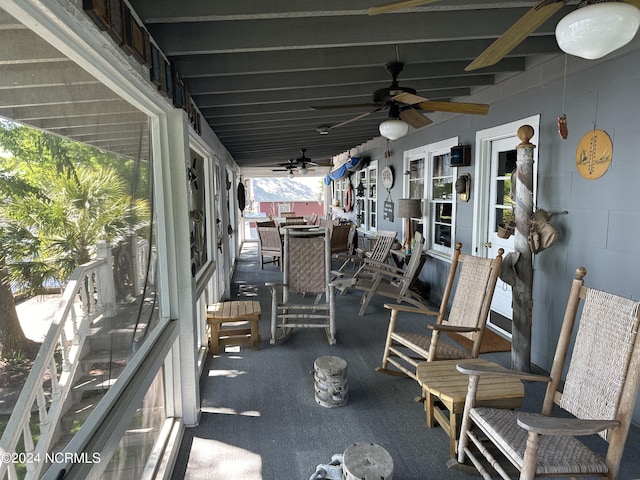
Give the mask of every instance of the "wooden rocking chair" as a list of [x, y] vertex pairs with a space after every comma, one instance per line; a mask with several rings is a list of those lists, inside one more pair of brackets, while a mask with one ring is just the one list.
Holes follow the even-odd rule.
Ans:
[[[414, 308], [402, 305], [384, 304], [391, 312], [381, 367], [376, 370], [386, 374], [406, 375], [417, 381], [416, 368], [419, 362], [450, 359], [478, 358], [483, 334], [502, 261], [503, 250], [501, 248], [497, 257], [493, 259], [461, 254], [462, 244], [458, 243], [455, 249], [447, 281], [439, 311], [422, 308]], [[407, 312], [437, 317], [435, 324], [426, 325], [433, 333], [412, 333], [397, 331], [398, 312]], [[461, 334], [474, 342], [470, 351], [440, 339], [440, 332]], [[449, 310], [449, 299], [455, 284], [455, 293]], [[389, 364], [397, 368], [391, 370]]]
[[[284, 236], [284, 266], [283, 283], [265, 283], [272, 293], [271, 322], [271, 344], [286, 340], [294, 328], [321, 328], [325, 330], [330, 346], [336, 343], [334, 288], [330, 281], [331, 256], [330, 251], [330, 232], [327, 228], [319, 227], [311, 231], [297, 231], [286, 229]], [[314, 301], [307, 301], [306, 294], [315, 294]], [[319, 303], [324, 294], [326, 303]], [[278, 297], [281, 289], [282, 296]]]
[[[511, 478], [495, 457], [505, 457], [519, 472], [520, 480], [528, 480], [540, 477], [594, 477], [614, 480], [617, 476], [640, 382], [640, 367], [639, 302], [585, 287], [582, 280], [587, 270], [579, 268], [573, 281], [550, 376], [544, 377], [500, 368], [480, 368], [458, 363], [458, 370], [469, 375], [469, 391], [464, 410], [457, 462], [452, 459], [450, 466], [461, 466], [467, 456], [485, 479], [492, 479], [484, 463], [480, 463], [471, 448], [471, 442], [478, 448], [503, 479]], [[488, 408], [475, 408], [475, 391], [481, 375], [505, 374], [523, 379], [549, 382], [540, 414]], [[608, 442], [606, 458], [602, 458], [575, 437], [597, 433]], [[580, 302], [582, 311], [562, 393], [559, 390]], [[554, 403], [573, 416], [551, 417]], [[492, 452], [489, 443], [498, 448]], [[475, 426], [483, 433], [478, 436]]]

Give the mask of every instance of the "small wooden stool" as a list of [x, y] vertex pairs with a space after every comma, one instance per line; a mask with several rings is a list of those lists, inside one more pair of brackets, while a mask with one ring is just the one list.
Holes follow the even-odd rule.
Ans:
[[[456, 363], [491, 365], [497, 364], [481, 359], [466, 359], [464, 360], [447, 360], [419, 363], [416, 370], [417, 381], [421, 384], [425, 399], [426, 423], [431, 429], [434, 425], [434, 420], [440, 424], [450, 438], [450, 457], [455, 457], [459, 432], [459, 426], [464, 408], [468, 387], [468, 376], [457, 371]], [[492, 376], [483, 376], [478, 384], [477, 401], [476, 406], [481, 406], [511, 409], [520, 408], [524, 394], [524, 386], [520, 380], [508, 377]], [[436, 405], [436, 399], [440, 401], [449, 412], [449, 416]]]
[[[257, 301], [229, 301], [209, 305], [207, 309], [207, 321], [209, 328], [209, 340], [213, 354], [218, 354], [220, 350], [220, 345], [237, 345], [250, 342], [253, 350], [259, 350], [259, 327], [258, 323], [261, 315], [260, 303]], [[250, 326], [242, 326], [242, 324], [248, 322]]]

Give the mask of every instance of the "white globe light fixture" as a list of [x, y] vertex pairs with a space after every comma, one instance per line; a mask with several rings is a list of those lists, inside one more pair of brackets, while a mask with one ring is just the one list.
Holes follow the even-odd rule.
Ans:
[[408, 133], [409, 125], [405, 122], [403, 120], [390, 118], [386, 120], [379, 125], [379, 131], [382, 136], [390, 140], [395, 140], [402, 137]]
[[301, 166], [299, 169], [299, 173], [302, 175], [306, 175], [308, 173], [308, 169], [307, 169], [305, 164], [303, 162]]
[[294, 178], [294, 171], [291, 169], [289, 172], [288, 176], [290, 177], [288, 178]]
[[600, 58], [627, 44], [634, 38], [640, 25], [640, 10], [634, 6], [629, 4], [615, 1], [596, 3], [588, 3], [584, 6], [575, 10], [560, 20], [556, 28], [556, 38], [560, 49], [569, 54], [590, 60]]

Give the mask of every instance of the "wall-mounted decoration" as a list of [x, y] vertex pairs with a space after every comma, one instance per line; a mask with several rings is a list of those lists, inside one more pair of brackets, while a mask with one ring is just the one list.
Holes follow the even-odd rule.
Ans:
[[207, 211], [205, 191], [206, 185], [204, 171], [204, 162], [202, 158], [196, 156], [192, 154], [191, 164], [187, 166], [187, 175], [190, 205], [190, 232], [191, 254], [191, 268], [192, 276], [196, 276], [197, 272], [208, 262], [207, 237]]
[[394, 210], [395, 206], [394, 202], [390, 201], [385, 201], [383, 205], [383, 219], [387, 221], [393, 222], [394, 220]]
[[130, 9], [125, 3], [122, 8], [122, 37], [123, 39], [120, 45], [122, 49], [127, 55], [131, 55], [133, 53], [132, 46], [132, 33], [131, 31], [132, 17]]
[[172, 99], [174, 94], [174, 88], [173, 75], [170, 63], [165, 59], [164, 60], [165, 77], [166, 83], [166, 88], [165, 93], [168, 98]]
[[556, 212], [549, 212], [538, 208], [532, 215], [530, 222], [530, 231], [528, 241], [532, 253], [537, 254], [550, 247], [557, 241], [559, 234], [558, 229], [549, 221], [555, 216], [568, 214], [568, 211]]
[[83, 9], [87, 14], [96, 24], [101, 30], [108, 30], [111, 26], [108, 0], [83, 0]]
[[128, 53], [134, 56], [141, 64], [146, 65], [148, 53], [146, 50], [147, 41], [145, 41], [145, 36], [148, 37], [148, 33], [137, 21], [133, 16], [129, 8], [125, 7], [124, 14], [125, 12], [125, 40], [124, 45], [126, 45]]
[[111, 28], [107, 31], [109, 34], [118, 45], [122, 45], [124, 41], [124, 16], [122, 0], [109, 0], [110, 24]]
[[451, 148], [451, 167], [462, 167], [471, 165], [471, 147], [468, 145], [459, 145]]
[[150, 76], [150, 80], [156, 87], [160, 87], [161, 83], [161, 54], [156, 45], [152, 43], [150, 47], [151, 59]]
[[594, 129], [583, 136], [578, 145], [576, 152], [576, 167], [581, 176], [589, 180], [595, 180], [605, 174], [611, 164], [612, 158], [612, 142], [606, 131]]
[[173, 105], [178, 108], [182, 108], [185, 107], [185, 99], [184, 84], [176, 67], [173, 64], [171, 67], [173, 82], [174, 93], [173, 96]]
[[137, 19], [128, 5], [122, 0], [82, 0], [83, 8], [85, 12], [101, 30], [106, 31], [120, 48], [149, 69], [149, 81], [156, 86], [159, 92], [168, 98], [176, 108], [182, 108], [187, 112], [190, 124], [200, 136], [202, 132], [201, 119], [177, 68], [169, 63], [156, 44], [152, 42], [149, 33]]
[[387, 165], [382, 169], [381, 174], [382, 182], [384, 186], [387, 190], [391, 189], [394, 183], [394, 172], [393, 167]]
[[455, 189], [457, 194], [460, 201], [464, 202], [468, 202], [470, 198], [470, 194], [471, 174], [461, 174], [457, 179], [455, 183]]

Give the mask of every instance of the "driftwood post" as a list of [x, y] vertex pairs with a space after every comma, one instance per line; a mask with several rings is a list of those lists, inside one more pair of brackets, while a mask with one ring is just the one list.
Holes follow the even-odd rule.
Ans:
[[532, 301], [533, 273], [532, 254], [528, 241], [530, 229], [529, 221], [533, 213], [533, 150], [535, 146], [529, 142], [534, 134], [534, 129], [528, 125], [523, 125], [518, 130], [517, 134], [521, 142], [517, 147], [516, 194], [515, 219], [516, 223], [515, 242], [515, 251], [520, 254], [515, 267], [517, 275], [516, 282], [512, 289], [513, 312], [511, 365], [514, 370], [530, 372], [532, 317]]

